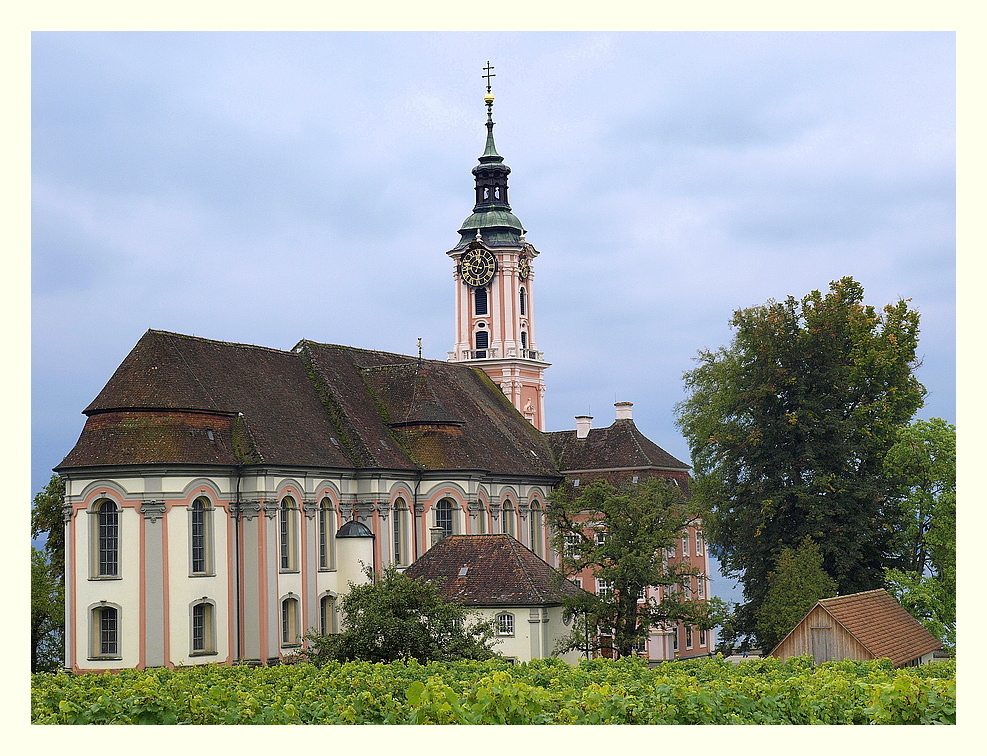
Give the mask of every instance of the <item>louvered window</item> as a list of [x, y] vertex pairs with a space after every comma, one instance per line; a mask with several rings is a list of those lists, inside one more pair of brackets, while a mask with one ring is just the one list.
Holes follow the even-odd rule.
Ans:
[[488, 300], [487, 289], [483, 287], [474, 290], [475, 315], [484, 315], [488, 314]]

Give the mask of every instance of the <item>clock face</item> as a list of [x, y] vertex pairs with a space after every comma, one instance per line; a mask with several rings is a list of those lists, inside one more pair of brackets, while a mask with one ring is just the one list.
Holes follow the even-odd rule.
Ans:
[[472, 287], [479, 287], [487, 285], [493, 277], [496, 271], [497, 265], [496, 259], [491, 251], [483, 247], [478, 247], [467, 250], [461, 257], [459, 265], [460, 276], [465, 283]]
[[530, 265], [526, 257], [521, 257], [518, 263], [518, 273], [519, 277], [523, 280], [527, 279], [530, 274]]

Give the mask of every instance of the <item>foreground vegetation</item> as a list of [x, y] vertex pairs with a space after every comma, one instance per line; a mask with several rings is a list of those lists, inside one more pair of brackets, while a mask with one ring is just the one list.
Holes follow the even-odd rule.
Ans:
[[833, 662], [814, 667], [809, 659], [751, 659], [735, 665], [719, 658], [667, 663], [652, 669], [636, 658], [585, 661], [574, 667], [554, 658], [512, 666], [501, 660], [417, 663], [331, 662], [322, 668], [306, 664], [262, 668], [210, 666], [71, 676], [63, 673], [34, 675], [32, 687], [32, 722], [39, 724], [955, 724], [955, 662], [951, 660], [904, 670], [894, 670], [888, 662]]

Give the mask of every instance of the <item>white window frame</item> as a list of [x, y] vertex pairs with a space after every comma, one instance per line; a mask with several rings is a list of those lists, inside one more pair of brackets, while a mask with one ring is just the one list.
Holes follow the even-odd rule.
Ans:
[[278, 540], [278, 557], [279, 573], [293, 573], [298, 572], [298, 509], [293, 497], [285, 496], [281, 500], [278, 510], [278, 521], [279, 525]]
[[544, 553], [543, 543], [544, 539], [543, 520], [543, 511], [538, 501], [531, 504], [529, 515], [529, 527], [532, 551], [540, 557], [544, 557]]
[[[114, 500], [109, 498], [103, 498], [95, 502], [90, 513], [90, 546], [91, 550], [90, 579], [99, 580], [113, 580], [121, 578], [121, 526], [123, 507]], [[109, 513], [107, 507], [113, 507], [114, 523], [104, 522], [104, 516]], [[112, 542], [112, 547], [104, 548], [104, 538]], [[112, 560], [108, 559], [104, 560], [104, 551], [107, 555], [112, 551]], [[112, 562], [113, 566], [112, 571], [103, 565]], [[108, 531], [112, 525], [112, 534]], [[104, 526], [107, 530], [104, 536]]]
[[[449, 497], [444, 497], [435, 504], [433, 517], [436, 527], [442, 527], [445, 535], [455, 535], [457, 531], [456, 524], [456, 512], [457, 506], [455, 501]], [[445, 516], [440, 522], [440, 515], [444, 515], [448, 513], [448, 528], [444, 525]], [[448, 508], [443, 506], [444, 502], [448, 504]]]
[[603, 597], [608, 596], [612, 597], [614, 589], [612, 581], [598, 579], [595, 579], [596, 595]]
[[687, 530], [682, 539], [682, 553], [683, 557], [690, 557], [689, 534]]
[[407, 565], [406, 531], [405, 516], [408, 511], [403, 497], [399, 497], [395, 500], [392, 510], [391, 539], [392, 561], [395, 566], [403, 566]]
[[330, 497], [326, 496], [320, 500], [317, 512], [318, 564], [319, 571], [331, 571], [336, 569], [336, 556], [335, 549], [336, 515], [334, 503]]
[[497, 626], [497, 635], [501, 637], [514, 637], [516, 630], [515, 615], [510, 612], [502, 612], [496, 616]]
[[703, 539], [703, 535], [702, 531], [697, 530], [695, 534], [696, 544], [696, 556], [705, 556], [705, 544]]
[[[88, 660], [122, 660], [122, 608], [118, 604], [106, 601], [101, 601], [89, 607], [89, 623], [90, 635]], [[112, 640], [114, 647], [112, 651], [103, 652], [103, 645], [105, 640]], [[114, 612], [114, 617], [112, 630], [105, 626], [109, 624], [108, 616], [103, 616], [110, 610]], [[111, 635], [104, 635], [104, 633], [111, 633]]]
[[280, 606], [280, 644], [282, 648], [296, 647], [301, 645], [300, 620], [300, 602], [298, 597], [293, 594], [289, 594], [281, 599]]
[[[214, 575], [213, 522], [213, 515], [214, 507], [207, 496], [197, 496], [188, 507], [189, 539], [189, 577], [202, 577]], [[197, 564], [196, 549], [197, 531], [197, 525], [196, 521], [197, 513], [201, 513], [201, 547], [202, 551], [201, 564]], [[195, 505], [202, 505], [198, 510]]]
[[693, 640], [692, 625], [686, 625], [684, 629], [685, 635], [686, 649], [689, 650], [693, 648]]
[[502, 504], [501, 509], [501, 527], [502, 533], [515, 536], [515, 510], [511, 499], [505, 499]]
[[323, 635], [334, 634], [338, 632], [337, 611], [337, 596], [329, 591], [319, 597], [319, 632]]
[[[216, 602], [207, 598], [202, 598], [191, 603], [189, 607], [189, 640], [190, 656], [217, 655], [216, 638]], [[201, 646], [197, 647], [196, 629], [197, 621], [196, 615], [201, 609], [202, 617], [202, 629]]]

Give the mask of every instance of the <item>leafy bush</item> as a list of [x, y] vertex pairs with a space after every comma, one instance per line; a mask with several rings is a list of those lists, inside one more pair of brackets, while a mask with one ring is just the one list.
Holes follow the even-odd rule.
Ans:
[[36, 674], [32, 682], [32, 722], [39, 724], [805, 724], [956, 724], [955, 661], [949, 660], [897, 671], [886, 662], [833, 662], [813, 667], [811, 659], [753, 659], [735, 665], [719, 658], [663, 663], [651, 669], [639, 658], [589, 660], [574, 666], [553, 658], [513, 666], [502, 660], [421, 663], [411, 659], [392, 663], [330, 662], [321, 667], [306, 664], [259, 667], [205, 665], [181, 669], [126, 670], [113, 674]]

